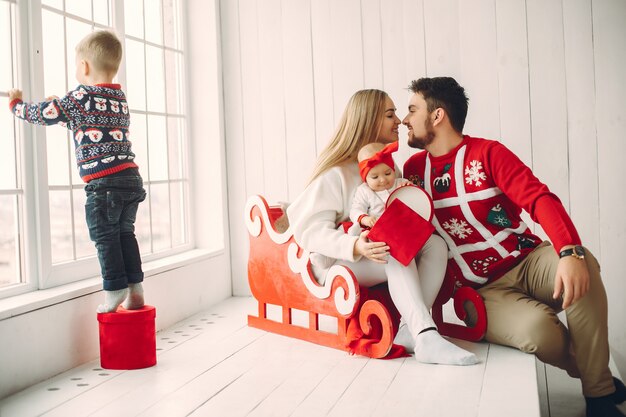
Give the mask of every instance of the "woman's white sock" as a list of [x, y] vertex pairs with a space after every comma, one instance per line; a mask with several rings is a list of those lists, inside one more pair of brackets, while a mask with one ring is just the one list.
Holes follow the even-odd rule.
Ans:
[[144, 293], [143, 288], [141, 283], [134, 284], [129, 284], [129, 294], [124, 304], [124, 308], [128, 310], [134, 310], [142, 308], [144, 305]]
[[100, 304], [97, 309], [97, 313], [104, 313], [115, 312], [120, 304], [125, 300], [128, 294], [128, 288], [123, 288], [125, 289], [110, 291], [104, 290], [105, 298], [104, 304]]
[[415, 346], [415, 340], [409, 331], [408, 326], [405, 322], [401, 321], [398, 331], [394, 339], [393, 343], [404, 347], [407, 353], [413, 353]]
[[419, 334], [416, 338], [414, 351], [415, 359], [420, 362], [427, 363], [453, 365], [472, 365], [478, 363], [477, 357], [472, 353], [458, 347], [445, 339], [435, 330], [430, 330]]

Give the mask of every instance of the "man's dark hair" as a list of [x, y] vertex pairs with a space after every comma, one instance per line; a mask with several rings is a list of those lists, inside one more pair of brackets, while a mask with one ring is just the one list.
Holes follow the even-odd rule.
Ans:
[[422, 78], [412, 81], [409, 87], [410, 91], [414, 93], [420, 93], [426, 101], [428, 113], [438, 108], [443, 108], [448, 116], [452, 126], [458, 133], [462, 133], [468, 109], [468, 98], [463, 87], [459, 85], [455, 79], [450, 77], [436, 77], [432, 78]]

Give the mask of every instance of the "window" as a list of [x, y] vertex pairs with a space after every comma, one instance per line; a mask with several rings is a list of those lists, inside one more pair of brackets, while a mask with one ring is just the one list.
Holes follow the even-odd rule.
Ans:
[[[186, 200], [188, 181], [186, 174], [186, 123], [183, 95], [183, 60], [178, 9], [173, 0], [135, 0], [124, 1], [126, 64], [129, 106], [131, 111], [135, 151], [136, 155], [145, 155], [149, 197], [148, 204], [142, 205], [137, 219], [150, 219], [150, 224], [144, 224], [141, 229], [151, 231], [151, 236], [140, 234], [140, 245], [157, 251], [183, 245], [187, 240], [185, 205], [180, 203]], [[136, 18], [143, 15], [143, 19]]]
[[[21, 183], [19, 160], [20, 151], [19, 146], [21, 142], [20, 133], [12, 116], [8, 111], [8, 96], [7, 91], [0, 91], [0, 125], [3, 131], [2, 150], [0, 154], [0, 288], [10, 288], [24, 281], [23, 273], [22, 242], [20, 238], [23, 234], [23, 191]], [[1, 0], [0, 5], [0, 62], [4, 62], [0, 69], [0, 86], [11, 86], [16, 84], [17, 63], [16, 54], [16, 5], [14, 1]]]
[[[76, 86], [74, 48], [80, 39], [94, 30], [112, 28], [126, 47], [117, 80], [125, 90], [131, 114], [130, 132], [136, 157], [148, 196], [137, 214], [136, 232], [144, 261], [190, 249], [192, 245], [189, 232], [188, 194], [187, 127], [184, 91], [184, 51], [181, 33], [181, 2], [176, 0], [41, 0], [41, 8], [9, 0], [0, 0], [0, 59], [9, 65], [0, 66], [0, 86], [17, 86], [31, 93], [24, 97], [29, 101], [38, 101], [52, 95], [60, 96]], [[25, 251], [40, 252], [39, 256], [31, 255], [38, 264], [40, 279], [29, 288], [46, 288], [97, 275], [99, 271], [93, 243], [89, 239], [84, 212], [85, 194], [76, 167], [71, 132], [59, 126], [43, 128], [22, 127], [4, 109], [0, 114], [3, 132], [8, 125], [12, 141], [4, 141], [0, 171], [0, 298], [7, 295], [7, 287], [25, 283], [23, 268]], [[24, 245], [20, 238], [24, 233], [24, 193], [20, 179], [22, 175], [35, 177], [38, 194], [26, 208], [39, 216], [36, 243]], [[21, 158], [46, 160], [47, 168], [40, 172], [41, 166], [21, 167], [18, 163]], [[40, 45], [42, 59], [33, 48], [21, 47], [15, 39], [32, 38], [32, 45]], [[31, 72], [17, 67], [19, 51], [30, 61]], [[8, 94], [0, 92], [0, 106], [8, 107]], [[32, 26], [16, 25], [16, 20], [32, 22]], [[19, 146], [29, 141], [35, 143], [32, 148]], [[30, 18], [20, 20], [20, 13]]]

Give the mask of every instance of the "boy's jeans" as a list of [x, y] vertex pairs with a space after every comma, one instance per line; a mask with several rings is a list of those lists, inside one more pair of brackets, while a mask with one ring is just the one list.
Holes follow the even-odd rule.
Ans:
[[139, 283], [143, 281], [143, 272], [141, 266], [141, 259], [137, 241], [134, 232], [134, 224], [139, 203], [145, 199], [146, 195], [141, 176], [122, 176], [106, 177], [93, 180], [85, 186], [87, 198], [85, 206], [87, 224], [91, 240], [95, 242], [103, 280], [103, 289], [109, 291], [127, 288], [128, 284]]

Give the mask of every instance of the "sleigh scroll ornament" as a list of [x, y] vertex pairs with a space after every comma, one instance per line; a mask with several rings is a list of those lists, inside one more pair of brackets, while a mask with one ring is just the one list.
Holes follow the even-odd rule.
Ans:
[[[299, 246], [295, 241], [290, 227], [283, 231], [277, 231], [277, 221], [284, 213], [280, 207], [270, 206], [262, 196], [251, 196], [245, 205], [245, 221], [250, 237], [250, 250], [248, 264], [248, 278], [251, 291], [258, 303], [258, 316], [248, 315], [248, 325], [267, 331], [374, 358], [385, 357], [390, 351], [397, 326], [397, 311], [388, 309], [389, 304], [385, 304], [376, 299], [368, 299], [364, 294], [374, 295], [374, 291], [360, 287], [352, 271], [345, 266], [335, 265], [330, 269], [325, 282], [321, 286], [313, 277], [309, 258], [310, 253]], [[463, 326], [451, 325], [455, 337], [478, 341], [482, 336]], [[335, 317], [337, 321], [336, 333], [320, 329], [319, 315]], [[292, 320], [292, 309], [308, 312], [308, 326], [295, 325]], [[268, 317], [268, 305], [280, 306], [282, 313], [279, 321]], [[438, 308], [450, 298], [451, 292]], [[433, 309], [433, 315], [436, 320], [435, 312], [437, 305]]]
[[[251, 292], [258, 302], [258, 316], [248, 316], [248, 325], [260, 329], [375, 358], [383, 357], [390, 351], [393, 338], [393, 326], [390, 315], [385, 306], [375, 300], [368, 300], [361, 304], [359, 285], [352, 272], [345, 266], [336, 265], [331, 268], [323, 285], [318, 284], [312, 275], [308, 252], [297, 246], [290, 228], [281, 233], [276, 230], [275, 222], [283, 213], [279, 207], [270, 207], [262, 196], [254, 196], [248, 199], [245, 210], [247, 227], [250, 234], [250, 254], [248, 264], [248, 276]], [[365, 339], [371, 334], [373, 338], [355, 349], [348, 330], [350, 324], [357, 326]], [[319, 314], [337, 318], [337, 332], [333, 333], [319, 329]], [[309, 314], [308, 328], [292, 324], [292, 309], [304, 310]], [[276, 321], [267, 317], [267, 304], [280, 306], [282, 310], [282, 321]], [[374, 332], [375, 327], [380, 331]]]

